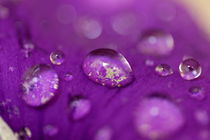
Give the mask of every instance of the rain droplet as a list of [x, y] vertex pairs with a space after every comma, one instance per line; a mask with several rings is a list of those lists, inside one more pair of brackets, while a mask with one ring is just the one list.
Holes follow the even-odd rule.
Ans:
[[200, 100], [203, 100], [205, 98], [205, 94], [203, 88], [196, 86], [194, 86], [190, 88], [189, 91], [190, 97]]
[[48, 136], [55, 136], [58, 132], [58, 128], [56, 126], [50, 125], [46, 125], [45, 127], [44, 125], [43, 132], [44, 134]]
[[18, 136], [19, 140], [25, 140], [32, 137], [32, 134], [30, 129], [26, 127], [22, 128], [18, 133]]
[[111, 140], [112, 136], [112, 132], [111, 128], [107, 127], [102, 127], [104, 128], [99, 129], [97, 133], [96, 132], [95, 140]]
[[83, 70], [84, 72], [89, 78], [90, 79], [104, 86], [113, 87], [119, 87], [124, 86], [130, 83], [133, 79], [133, 75], [132, 70], [128, 62], [124, 56], [122, 54], [115, 51], [111, 49], [96, 49], [88, 54], [84, 61], [83, 66]]
[[158, 56], [169, 55], [172, 51], [174, 48], [174, 40], [171, 34], [158, 30], [150, 30], [146, 32], [142, 34], [142, 36], [139, 43], [138, 42], [138, 47], [141, 53], [149, 55]]
[[23, 45], [22, 43], [23, 46], [23, 50], [22, 50], [26, 58], [30, 57], [29, 56], [32, 52], [34, 50], [35, 46], [31, 41], [23, 41]]
[[172, 134], [176, 132], [183, 126], [184, 122], [183, 114], [182, 114], [180, 110], [174, 103], [167, 99], [162, 97], [153, 97], [145, 99], [144, 99], [137, 108], [135, 119], [135, 124], [139, 133], [143, 136], [152, 139], [157, 139], [165, 137]]
[[202, 69], [200, 63], [194, 59], [190, 58], [188, 59], [186, 59], [181, 62], [179, 66], [179, 71], [182, 78], [186, 80], [192, 80], [197, 78], [201, 75]]
[[91, 109], [91, 104], [89, 100], [81, 97], [76, 96], [75, 98], [74, 96], [72, 100], [71, 100], [69, 105], [70, 109], [70, 114], [72, 119], [75, 120], [79, 120], [83, 118], [87, 115], [88, 115]]
[[58, 88], [58, 85], [59, 81], [57, 73], [51, 68], [48, 66], [44, 64], [39, 64], [41, 65], [36, 65], [29, 69], [25, 74], [23, 80], [22, 89], [23, 87], [23, 93], [22, 97], [23, 99], [28, 105], [33, 106], [40, 106], [45, 104], [53, 98]]
[[70, 73], [65, 73], [64, 78], [65, 81], [71, 81], [73, 79], [73, 75]]
[[161, 76], [168, 76], [173, 74], [173, 70], [172, 69], [169, 65], [165, 64], [159, 64], [161, 65], [157, 65], [155, 68], [156, 73]]
[[57, 65], [61, 65], [64, 61], [64, 57], [65, 57], [63, 52], [61, 51], [55, 51], [50, 54], [50, 59], [51, 63]]

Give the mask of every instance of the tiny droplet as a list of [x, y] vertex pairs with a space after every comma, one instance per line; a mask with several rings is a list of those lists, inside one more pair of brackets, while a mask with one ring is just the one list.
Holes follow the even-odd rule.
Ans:
[[55, 52], [51, 52], [50, 56], [50, 60], [52, 64], [59, 65], [61, 65], [64, 61], [64, 57], [65, 57], [63, 52], [61, 51], [53, 51]]
[[168, 76], [173, 74], [173, 71], [171, 67], [167, 64], [159, 64], [161, 65], [157, 65], [155, 68], [156, 73], [161, 76]]

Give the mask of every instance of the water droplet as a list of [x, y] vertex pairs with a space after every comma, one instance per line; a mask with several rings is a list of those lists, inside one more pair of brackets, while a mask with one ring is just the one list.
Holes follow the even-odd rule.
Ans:
[[63, 24], [69, 24], [71, 23], [76, 19], [77, 13], [75, 9], [72, 5], [64, 4], [66, 5], [63, 5], [59, 6], [59, 7], [56, 14], [57, 16], [58, 21]]
[[23, 41], [23, 45], [22, 43], [23, 47], [22, 45], [23, 49], [24, 50], [22, 50], [26, 58], [28, 58], [30, 54], [31, 54], [35, 47], [35, 45], [30, 41]]
[[50, 54], [50, 59], [51, 63], [57, 65], [61, 65], [64, 61], [64, 57], [65, 57], [63, 52], [59, 51], [55, 51]]
[[29, 69], [25, 74], [23, 80], [22, 89], [23, 87], [23, 93], [22, 97], [23, 99], [28, 105], [33, 106], [40, 106], [45, 104], [53, 98], [58, 88], [58, 85], [59, 81], [57, 73], [51, 68], [49, 66], [42, 64], [38, 65], [36, 65]]
[[139, 43], [138, 42], [138, 47], [141, 53], [147, 54], [149, 55], [158, 56], [169, 55], [172, 51], [174, 48], [174, 41], [172, 35], [166, 32], [161, 31], [157, 30], [151, 30], [144, 33], [143, 34]]
[[46, 125], [45, 127], [44, 125], [43, 132], [44, 134], [48, 136], [55, 136], [58, 132], [58, 128], [52, 125]]
[[161, 76], [168, 76], [173, 74], [173, 70], [172, 69], [169, 65], [165, 64], [159, 64], [161, 65], [157, 65], [155, 68], [156, 73], [160, 75]]
[[70, 114], [72, 119], [75, 120], [79, 120], [83, 118], [87, 115], [88, 115], [91, 109], [91, 104], [89, 100], [81, 97], [76, 97], [78, 96], [74, 97], [73, 98], [70, 102], [70, 106], [69, 104], [70, 110]]
[[202, 69], [200, 63], [194, 59], [190, 58], [188, 59], [186, 59], [181, 62], [179, 66], [179, 71], [182, 78], [186, 80], [192, 80], [197, 78], [201, 75]]
[[8, 17], [9, 15], [9, 9], [8, 8], [3, 6], [4, 5], [0, 5], [0, 19], [4, 19]]
[[136, 29], [138, 24], [137, 21], [137, 19], [135, 15], [131, 13], [126, 13], [121, 15], [120, 15], [115, 18], [112, 23], [112, 27], [115, 32], [121, 35], [127, 35], [135, 32], [136, 31], [138, 30]]
[[102, 27], [101, 25], [97, 20], [89, 18], [81, 18], [79, 21], [78, 26], [77, 24], [78, 28], [77, 30], [87, 38], [90, 39], [95, 39], [99, 37], [102, 33]]
[[209, 121], [209, 116], [207, 111], [203, 110], [199, 110], [195, 111], [195, 117], [198, 122], [202, 125], [208, 125]]
[[125, 57], [121, 54], [113, 50], [109, 49], [96, 49], [88, 54], [84, 61], [83, 66], [84, 73], [92, 80], [104, 86], [115, 87], [125, 86], [126, 85], [130, 83], [133, 79], [132, 69], [131, 68], [128, 62]]
[[64, 78], [65, 81], [71, 81], [73, 79], [73, 75], [70, 73], [65, 73]]
[[145, 65], [148, 66], [154, 66], [154, 61], [149, 59], [148, 59], [146, 60], [145, 61]]
[[198, 100], [203, 100], [205, 97], [205, 93], [203, 89], [203, 88], [196, 86], [194, 86], [190, 88], [189, 91], [190, 97], [194, 98]]
[[107, 127], [102, 127], [104, 128], [99, 129], [97, 133], [96, 132], [95, 140], [111, 140], [112, 135], [112, 131], [111, 128]]
[[19, 140], [25, 140], [32, 137], [32, 134], [30, 129], [26, 127], [22, 128], [18, 133], [18, 136]]
[[174, 103], [167, 99], [162, 97], [149, 97], [151, 98], [144, 99], [137, 108], [135, 119], [136, 123], [135, 124], [139, 133], [143, 136], [152, 139], [158, 139], [163, 137], [167, 137], [167, 136], [172, 134], [179, 130], [183, 125], [184, 124], [184, 120], [183, 115], [179, 109]]

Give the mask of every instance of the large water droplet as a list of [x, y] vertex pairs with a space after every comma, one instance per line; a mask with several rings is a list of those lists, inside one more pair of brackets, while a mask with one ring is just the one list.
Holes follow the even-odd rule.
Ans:
[[44, 125], [43, 132], [44, 134], [48, 136], [55, 136], [58, 132], [58, 128], [56, 126], [50, 125], [46, 125], [45, 127]]
[[170, 54], [174, 47], [174, 41], [172, 35], [166, 32], [161, 31], [157, 30], [152, 30], [145, 32], [142, 36], [140, 42], [138, 43], [138, 47], [141, 53], [142, 53], [155, 56], [161, 56]]
[[133, 77], [132, 70], [128, 62], [123, 55], [111, 49], [98, 49], [89, 53], [88, 55], [85, 59], [83, 65], [83, 69], [85, 74], [92, 80], [102, 85], [112, 87], [117, 87], [124, 86], [130, 83], [133, 79]]
[[78, 96], [74, 97], [71, 100], [69, 105], [70, 109], [70, 115], [73, 120], [79, 120], [83, 118], [87, 115], [88, 115], [91, 109], [91, 102], [87, 99], [80, 97], [76, 97]]
[[165, 137], [174, 133], [180, 129], [184, 123], [184, 120], [183, 115], [179, 109], [174, 103], [169, 100], [165, 98], [159, 97], [152, 97], [150, 98], [144, 99], [137, 108], [135, 119], [135, 124], [139, 133], [145, 137], [152, 139], [158, 139], [164, 137]]
[[194, 86], [190, 88], [189, 91], [190, 97], [200, 100], [203, 100], [205, 97], [205, 93], [203, 89], [203, 88], [196, 86]]
[[194, 59], [190, 58], [188, 59], [186, 59], [181, 62], [179, 66], [179, 71], [182, 78], [186, 80], [192, 80], [197, 78], [201, 75], [202, 69], [200, 63]]
[[23, 99], [28, 105], [33, 106], [40, 106], [47, 103], [53, 96], [54, 98], [55, 93], [58, 88], [58, 85], [59, 81], [57, 73], [51, 68], [49, 66], [42, 64], [40, 65], [36, 65], [31, 68], [25, 73], [22, 86], [23, 90], [23, 96], [22, 94]]
[[173, 70], [172, 69], [169, 65], [165, 64], [159, 64], [161, 65], [157, 65], [155, 68], [156, 73], [160, 75], [161, 76], [168, 76], [173, 74]]
[[55, 51], [50, 54], [50, 59], [51, 63], [57, 65], [61, 65], [64, 61], [64, 57], [65, 57], [63, 52], [61, 51]]

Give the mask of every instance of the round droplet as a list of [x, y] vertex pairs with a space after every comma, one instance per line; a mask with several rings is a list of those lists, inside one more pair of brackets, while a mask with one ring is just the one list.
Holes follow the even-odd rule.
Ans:
[[153, 97], [145, 99], [144, 99], [137, 108], [135, 119], [135, 124], [139, 133], [143, 136], [152, 139], [157, 139], [169, 136], [177, 131], [183, 126], [184, 122], [184, 120], [183, 115], [179, 109], [174, 103], [169, 100], [165, 98], [159, 97]]
[[128, 62], [123, 55], [111, 49], [98, 49], [89, 53], [85, 59], [83, 65], [83, 70], [84, 72], [89, 78], [90, 79], [104, 86], [115, 87], [117, 87], [124, 86], [130, 83], [133, 79], [132, 69], [131, 68]]
[[32, 134], [30, 129], [26, 127], [22, 128], [18, 133], [18, 136], [19, 140], [26, 140], [32, 137]]
[[202, 69], [200, 63], [194, 59], [190, 58], [188, 59], [186, 59], [181, 62], [179, 66], [179, 71], [182, 78], [186, 80], [192, 80], [197, 78], [201, 75]]
[[202, 125], [208, 125], [209, 123], [209, 116], [207, 111], [203, 110], [199, 110], [195, 111], [195, 117], [198, 122]]
[[161, 76], [168, 76], [173, 74], [173, 70], [172, 69], [169, 65], [165, 64], [159, 64], [161, 65], [157, 65], [155, 68], [156, 73]]
[[28, 105], [33, 106], [40, 106], [47, 103], [49, 101], [53, 98], [58, 88], [58, 85], [59, 81], [57, 73], [51, 68], [49, 66], [42, 64], [40, 65], [36, 65], [28, 70], [25, 74], [23, 80], [22, 89], [23, 87], [23, 93], [22, 97], [23, 99]]
[[69, 104], [70, 110], [70, 114], [72, 119], [75, 120], [79, 120], [83, 118], [87, 115], [88, 115], [91, 109], [91, 104], [89, 100], [81, 97], [74, 97], [70, 102], [70, 106]]
[[148, 66], [154, 66], [154, 61], [149, 59], [146, 59], [145, 61], [145, 65]]
[[189, 91], [190, 97], [194, 98], [198, 100], [203, 100], [205, 97], [205, 93], [203, 89], [203, 88], [196, 86], [194, 86], [190, 88]]
[[45, 127], [44, 125], [43, 132], [44, 134], [48, 136], [55, 136], [58, 132], [58, 128], [56, 126], [50, 125], [46, 125]]
[[102, 33], [102, 29], [103, 30], [101, 25], [97, 20], [89, 18], [81, 18], [78, 22], [77, 26], [76, 24], [78, 32], [82, 34], [82, 35], [88, 39], [95, 39], [99, 37]]
[[111, 140], [112, 138], [112, 132], [111, 128], [107, 127], [102, 127], [104, 128], [99, 129], [95, 136], [95, 140]]
[[64, 53], [60, 51], [55, 51], [50, 54], [50, 59], [51, 63], [57, 65], [61, 65], [64, 61]]
[[73, 75], [70, 73], [65, 73], [64, 78], [65, 81], [71, 81], [73, 79]]
[[141, 53], [149, 55], [158, 56], [160, 56], [169, 55], [172, 51], [174, 47], [174, 40], [171, 34], [169, 34], [169, 33], [157, 30], [151, 30], [144, 33], [143, 34], [141, 38], [139, 44], [138, 42], [138, 47]]

